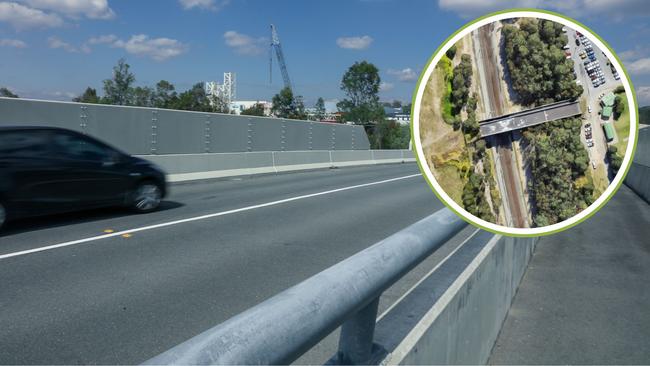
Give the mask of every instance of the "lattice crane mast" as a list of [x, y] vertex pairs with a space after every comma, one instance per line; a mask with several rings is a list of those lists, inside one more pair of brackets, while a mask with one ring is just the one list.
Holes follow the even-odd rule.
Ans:
[[275, 27], [272, 23], [270, 26], [271, 30], [271, 41], [269, 54], [270, 58], [270, 81], [272, 84], [273, 56], [273, 50], [275, 50], [276, 57], [280, 68], [284, 83], [285, 88], [293, 89], [290, 80], [285, 61], [278, 34]]

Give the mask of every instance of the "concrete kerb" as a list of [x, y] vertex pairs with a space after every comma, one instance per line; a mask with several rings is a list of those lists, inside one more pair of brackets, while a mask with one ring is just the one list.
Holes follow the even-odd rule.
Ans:
[[292, 151], [286, 152], [278, 151], [231, 153], [177, 154], [161, 155], [140, 155], [139, 157], [149, 160], [163, 168], [168, 174], [168, 182], [179, 182], [206, 179], [295, 171], [353, 166], [414, 162], [415, 159], [410, 151], [406, 150], [387, 151], [383, 150], [355, 150], [333, 151], [321, 150], [319, 151]]

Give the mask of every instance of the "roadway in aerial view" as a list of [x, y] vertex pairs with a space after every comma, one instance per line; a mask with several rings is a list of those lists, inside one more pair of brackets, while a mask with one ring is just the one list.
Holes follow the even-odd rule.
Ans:
[[[94, 363], [131, 364], [139, 363], [211, 327], [396, 232], [443, 207], [424, 182], [416, 165], [412, 163], [326, 170], [171, 185], [171, 196], [164, 201], [160, 211], [145, 215], [132, 215], [121, 210], [103, 210], [14, 222], [0, 234], [0, 275], [3, 279], [0, 295], [3, 315], [0, 319], [0, 364], [90, 364]], [[326, 347], [304, 362], [324, 362], [336, 348], [336, 339], [331, 339], [333, 350]], [[94, 239], [127, 230], [130, 234]], [[29, 253], [56, 244], [64, 246]], [[199, 218], [217, 213], [224, 215]]]

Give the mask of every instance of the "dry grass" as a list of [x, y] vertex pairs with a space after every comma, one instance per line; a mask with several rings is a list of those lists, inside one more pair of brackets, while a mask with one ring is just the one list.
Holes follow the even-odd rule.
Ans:
[[593, 169], [589, 168], [592, 176], [594, 187], [594, 191], [593, 195], [594, 199], [598, 199], [605, 191], [609, 185], [608, 175], [603, 162], [596, 165], [597, 169]]
[[454, 131], [453, 127], [444, 122], [440, 108], [441, 104], [441, 99], [445, 89], [444, 71], [440, 67], [436, 67], [425, 87], [420, 112], [420, 131], [423, 150], [427, 158], [427, 163], [441, 186], [456, 202], [460, 202], [460, 197], [464, 183], [459, 170], [466, 155], [466, 149], [461, 131]]

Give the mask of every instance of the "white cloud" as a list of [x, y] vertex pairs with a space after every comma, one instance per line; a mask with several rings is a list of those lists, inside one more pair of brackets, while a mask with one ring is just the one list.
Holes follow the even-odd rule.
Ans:
[[26, 48], [27, 46], [28, 45], [24, 42], [20, 40], [14, 39], [0, 39], [0, 47], [7, 47], [22, 48]]
[[380, 85], [380, 91], [385, 92], [392, 90], [394, 88], [394, 84], [387, 82], [381, 82]]
[[645, 57], [647, 58], [641, 58], [634, 61], [626, 64], [627, 70], [628, 70], [633, 74], [650, 74], [650, 57]]
[[409, 68], [405, 68], [401, 70], [390, 69], [386, 72], [390, 75], [397, 77], [398, 80], [407, 82], [408, 81], [412, 81], [417, 80], [418, 75], [416, 73], [413, 69]]
[[354, 49], [358, 50], [367, 49], [373, 41], [373, 38], [367, 35], [362, 36], [348, 37], [341, 37], [336, 40], [337, 45], [341, 48], [348, 49]]
[[52, 36], [48, 38], [48, 44], [50, 48], [57, 49], [62, 49], [68, 52], [75, 53], [80, 52], [77, 48], [55, 36]]
[[38, 9], [34, 9], [14, 2], [0, 2], [0, 22], [5, 22], [11, 25], [17, 30], [22, 30], [32, 28], [40, 28], [59, 27], [64, 23], [61, 17], [55, 14], [46, 13]]
[[109, 44], [113, 43], [118, 40], [118, 37], [112, 34], [108, 34], [110, 35], [104, 35], [97, 37], [93, 37], [89, 39], [86, 43], [91, 45], [100, 44]]
[[511, 8], [541, 8], [563, 12], [571, 16], [605, 16], [609, 19], [620, 21], [626, 15], [641, 16], [650, 14], [650, 6], [648, 6], [647, 0], [628, 0], [622, 1], [600, 0], [584, 0], [572, 1], [550, 0], [439, 0], [438, 4], [441, 9], [458, 13], [461, 17], [468, 18], [499, 10]]
[[179, 2], [182, 6], [186, 10], [194, 8], [206, 9], [208, 10], [217, 11], [229, 4], [231, 0], [219, 0], [221, 1], [215, 0], [179, 0]]
[[223, 34], [226, 45], [234, 49], [236, 53], [243, 55], [259, 55], [265, 51], [265, 46], [268, 42], [266, 38], [262, 37], [256, 38], [234, 31], [228, 31]]
[[108, 0], [15, 0], [24, 3], [35, 9], [46, 10], [65, 15], [72, 18], [78, 18], [83, 16], [92, 19], [110, 19], [115, 17], [115, 14], [108, 4]]
[[111, 47], [122, 48], [127, 52], [138, 56], [149, 57], [157, 61], [163, 61], [169, 58], [178, 56], [184, 53], [188, 50], [188, 46], [175, 39], [165, 38], [149, 38], [149, 36], [142, 34], [134, 35], [127, 41], [120, 40], [118, 39], [111, 43]]
[[650, 105], [650, 86], [641, 86], [636, 88], [637, 97], [639, 105], [639, 106], [643, 106]]
[[109, 34], [89, 38], [78, 50], [87, 53], [91, 52], [91, 45], [99, 45], [104, 44], [114, 48], [119, 48], [123, 49], [128, 53], [138, 56], [149, 57], [157, 61], [163, 61], [180, 55], [186, 52], [190, 48], [178, 40], [167, 38], [151, 38], [147, 35], [142, 34], [134, 35], [127, 41], [120, 39], [115, 34]]

